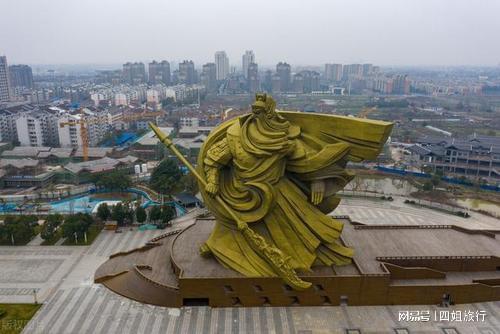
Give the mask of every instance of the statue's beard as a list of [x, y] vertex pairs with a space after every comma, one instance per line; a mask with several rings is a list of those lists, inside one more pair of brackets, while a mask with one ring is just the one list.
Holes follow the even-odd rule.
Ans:
[[274, 111], [272, 112], [258, 112], [260, 113], [253, 112], [247, 117], [242, 126], [242, 147], [248, 152], [258, 156], [271, 156], [272, 154], [287, 151], [290, 143], [288, 137], [290, 123], [284, 118]]

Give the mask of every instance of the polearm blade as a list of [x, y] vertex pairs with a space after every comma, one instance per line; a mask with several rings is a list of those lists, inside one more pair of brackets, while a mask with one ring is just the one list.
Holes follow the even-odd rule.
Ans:
[[[271, 266], [286, 283], [297, 290], [303, 290], [310, 287], [312, 283], [304, 281], [298, 277], [294, 269], [289, 263], [289, 258], [285, 256], [278, 248], [268, 244], [264, 238], [250, 228], [247, 223], [240, 218], [219, 195], [215, 195], [215, 199], [230, 215], [237, 225], [238, 229], [242, 232], [254, 251], [266, 260]], [[202, 186], [206, 189], [207, 182], [181, 153], [177, 149], [169, 137], [155, 125], [150, 122], [149, 125], [160, 141], [162, 143], [176, 155], [178, 159], [182, 162], [199, 181]]]

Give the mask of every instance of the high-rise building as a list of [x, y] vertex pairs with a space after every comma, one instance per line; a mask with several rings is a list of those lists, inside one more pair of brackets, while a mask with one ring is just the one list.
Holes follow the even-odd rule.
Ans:
[[182, 63], [179, 63], [178, 80], [180, 84], [184, 84], [191, 85], [196, 83], [196, 75], [193, 61], [184, 60]]
[[405, 95], [409, 94], [410, 90], [410, 80], [409, 80], [407, 75], [396, 75], [393, 80], [393, 89], [392, 93], [395, 94]]
[[229, 60], [225, 52], [226, 51], [217, 51], [215, 54], [216, 74], [217, 81], [218, 80], [222, 80], [226, 79], [229, 73]]
[[248, 79], [248, 69], [250, 64], [255, 63], [255, 56], [253, 51], [248, 49], [242, 57], [242, 68], [244, 77]]
[[283, 92], [282, 88], [282, 84], [280, 76], [276, 73], [273, 73], [271, 79], [271, 92], [274, 93], [279, 93]]
[[272, 82], [273, 74], [271, 70], [266, 70], [268, 71], [265, 71], [264, 77], [262, 85], [263, 90], [269, 93], [273, 92], [272, 91]]
[[280, 84], [279, 91], [282, 92], [286, 92], [290, 91], [291, 87], [291, 66], [285, 62], [281, 62], [276, 65], [276, 72], [280, 79]]
[[217, 91], [216, 67], [216, 63], [208, 63], [203, 65], [202, 70], [201, 78], [201, 82], [205, 87], [207, 91], [208, 92], [212, 93], [216, 91]]
[[16, 120], [16, 125], [18, 140], [21, 146], [50, 146], [55, 147], [59, 146], [58, 125], [58, 117], [55, 113], [39, 110], [35, 112], [23, 113], [18, 116]]
[[303, 73], [297, 73], [293, 75], [292, 91], [298, 93], [303, 93], [304, 91], [304, 78], [302, 74]]
[[247, 80], [248, 90], [253, 93], [260, 91], [260, 83], [258, 69], [258, 65], [255, 63], [250, 63], [249, 65], [248, 63], [247, 76]]
[[363, 67], [363, 76], [369, 76], [373, 74], [373, 65], [371, 64], [364, 64], [362, 65]]
[[350, 64], [348, 65], [344, 65], [343, 68], [343, 78], [344, 80], [361, 77], [363, 76], [363, 66], [360, 64]]
[[325, 64], [325, 78], [330, 82], [334, 82], [341, 81], [342, 79], [342, 64]]
[[170, 66], [169, 62], [164, 60], [160, 62], [153, 61], [148, 65], [149, 83], [152, 84], [158, 84], [162, 83], [166, 85], [170, 85], [171, 81], [170, 74]]
[[22, 87], [32, 89], [34, 85], [33, 84], [33, 76], [31, 67], [27, 65], [9, 65], [9, 71], [10, 85], [12, 88], [17, 87]]
[[6, 56], [0, 56], [0, 102], [6, 102], [10, 100], [10, 88], [8, 70], [7, 60]]
[[134, 85], [140, 84], [146, 82], [146, 76], [145, 67], [143, 63], [142, 62], [138, 63], [131, 63], [129, 62], [123, 65], [123, 80], [127, 83]]
[[293, 90], [294, 92], [303, 93], [310, 93], [313, 91], [319, 91], [320, 74], [314, 71], [304, 70], [299, 73], [294, 75]]

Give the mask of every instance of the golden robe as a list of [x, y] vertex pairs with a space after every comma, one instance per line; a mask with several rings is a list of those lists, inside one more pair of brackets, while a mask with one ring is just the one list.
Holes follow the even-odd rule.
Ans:
[[[354, 177], [344, 169], [347, 162], [376, 158], [391, 131], [392, 123], [327, 115], [286, 112], [279, 112], [279, 122], [272, 122], [247, 115], [223, 123], [210, 134], [200, 152], [197, 170], [205, 177], [214, 169], [218, 171], [219, 194], [232, 210], [255, 231], [290, 258], [290, 263], [295, 270], [307, 271], [314, 265], [339, 265], [351, 263], [353, 249], [344, 245], [340, 239], [343, 224], [326, 214], [332, 212], [341, 199], [334, 195]], [[269, 277], [278, 276], [271, 266], [254, 251], [225, 210], [208, 193], [201, 191], [207, 206], [216, 218], [216, 225], [203, 248], [213, 254], [221, 264], [246, 276], [257, 277]], [[322, 202], [316, 206], [309, 199], [311, 182], [322, 179], [326, 185], [326, 191]]]

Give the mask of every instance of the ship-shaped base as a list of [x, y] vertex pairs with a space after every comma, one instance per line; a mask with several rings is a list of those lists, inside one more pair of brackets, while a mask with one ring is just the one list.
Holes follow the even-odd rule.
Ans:
[[246, 277], [219, 264], [215, 258], [206, 258], [199, 255], [199, 247], [208, 237], [215, 224], [214, 218], [194, 218], [193, 224], [182, 230], [167, 233], [152, 240], [142, 247], [131, 251], [114, 254], [96, 271], [95, 282], [102, 284], [116, 293], [140, 302], [169, 307], [178, 307], [192, 305], [208, 305], [214, 307], [361, 305], [434, 304], [449, 303], [470, 303], [500, 300], [500, 240], [494, 231], [469, 230], [452, 225], [365, 225], [351, 221], [348, 216], [335, 216], [344, 222], [341, 242], [355, 249], [354, 263], [346, 266], [314, 266], [312, 272], [300, 274], [303, 279], [312, 282], [312, 287], [304, 291], [294, 291], [279, 278]]

